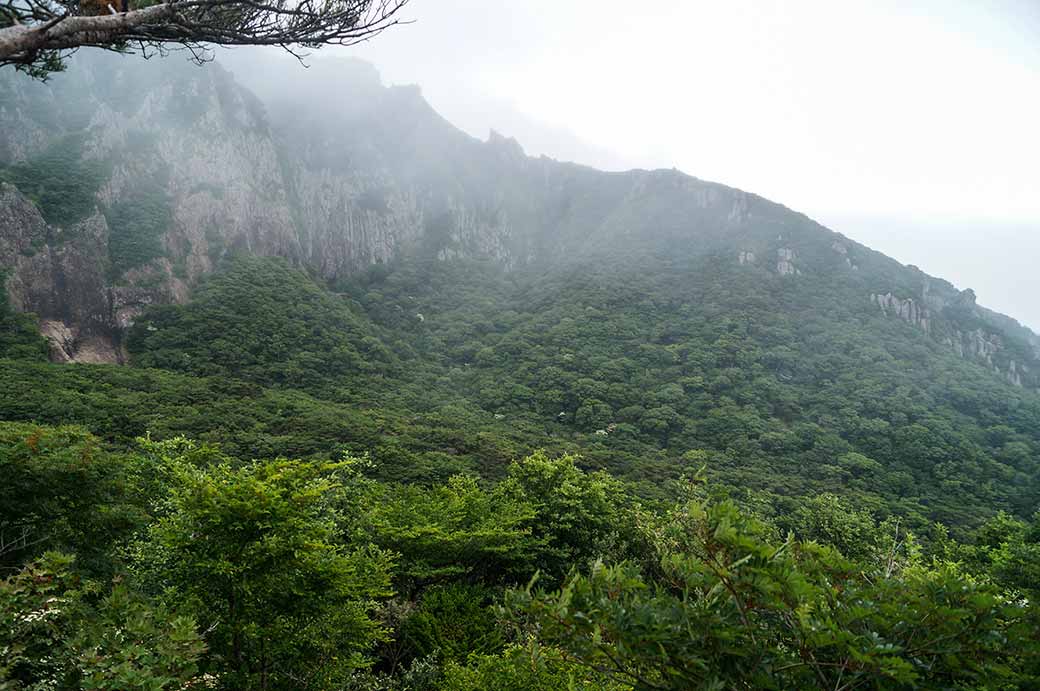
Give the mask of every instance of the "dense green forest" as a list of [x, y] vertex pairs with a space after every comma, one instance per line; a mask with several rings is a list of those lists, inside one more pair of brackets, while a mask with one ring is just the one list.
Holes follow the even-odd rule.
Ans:
[[[974, 528], [1000, 510], [1027, 518], [1039, 503], [1040, 396], [1011, 386], [899, 320], [887, 319], [867, 302], [835, 290], [839, 282], [800, 277], [796, 282], [710, 256], [642, 266], [637, 261], [505, 274], [495, 265], [472, 262], [408, 262], [380, 268], [330, 289], [281, 260], [239, 257], [203, 284], [188, 305], [156, 307], [138, 320], [126, 339], [133, 367], [80, 366], [68, 369], [16, 357], [5, 359], [0, 417], [51, 424], [81, 424], [107, 442], [123, 445], [148, 432], [161, 438], [179, 434], [217, 444], [236, 458], [330, 457], [345, 451], [370, 454], [381, 479], [433, 482], [461, 472], [497, 480], [512, 460], [539, 450], [580, 454], [587, 468], [605, 470], [632, 483], [640, 495], [665, 499], [668, 482], [704, 466], [713, 483], [732, 488], [745, 501], [787, 512], [791, 497], [837, 491], [878, 517], [901, 516], [920, 532], [937, 520], [956, 530]], [[29, 333], [18, 352], [43, 353]]]
[[29, 316], [0, 311], [0, 477], [0, 559], [8, 577], [0, 587], [0, 688], [515, 690], [760, 688], [1040, 689], [1040, 623], [1034, 604], [1040, 579], [1040, 525], [1037, 521], [1040, 398], [957, 356], [910, 325], [877, 313], [858, 290], [823, 274], [790, 280], [712, 254], [600, 257], [594, 262], [513, 270], [482, 262], [402, 260], [330, 285], [279, 259], [232, 256], [181, 305], [156, 306], [136, 321], [125, 340], [131, 366], [51, 364]]
[[0, 678], [5, 688], [185, 689], [517, 689], [872, 688], [1035, 689], [1039, 673], [1035, 606], [1040, 525], [1000, 514], [974, 531], [969, 544], [954, 542], [939, 530], [923, 545], [896, 520], [878, 521], [834, 494], [806, 499], [779, 521], [737, 505], [696, 474], [680, 481], [672, 503], [641, 502], [609, 474], [583, 471], [573, 457], [536, 454], [509, 465], [499, 482], [488, 484], [462, 474], [429, 486], [372, 480], [369, 457], [345, 455], [330, 461], [274, 459], [245, 463], [182, 437], [159, 442], [142, 437], [128, 452], [112, 452], [83, 429], [6, 422], [0, 428], [5, 568], [14, 573], [0, 584]]

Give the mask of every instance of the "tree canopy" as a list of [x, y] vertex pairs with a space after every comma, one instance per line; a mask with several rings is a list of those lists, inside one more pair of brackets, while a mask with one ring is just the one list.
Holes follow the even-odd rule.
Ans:
[[167, 0], [1, 0], [0, 5], [0, 65], [12, 65], [38, 78], [63, 68], [63, 59], [81, 46], [148, 55], [174, 48], [186, 48], [200, 62], [208, 58], [208, 45], [274, 45], [292, 51], [329, 45], [350, 45], [368, 39], [398, 22], [397, 13], [409, 0], [261, 0]]
[[[827, 689], [1033, 689], [1040, 680], [1040, 619], [1036, 611], [1040, 524], [1000, 513], [958, 542], [939, 527], [921, 538], [862, 512], [848, 520], [835, 519], [843, 507], [832, 498], [801, 501], [792, 513], [773, 521], [694, 475], [677, 487], [675, 501], [642, 504], [623, 483], [581, 468], [581, 458], [538, 453], [514, 463], [499, 483], [462, 475], [424, 486], [374, 480], [366, 458], [348, 455], [334, 461], [274, 459], [239, 462], [212, 446], [177, 437], [161, 442], [140, 438], [129, 452], [111, 453], [85, 431], [0, 422], [0, 450], [5, 476], [32, 490], [31, 505], [10, 494], [0, 496], [4, 526], [42, 506], [33, 533], [57, 551], [23, 550], [7, 555], [0, 587], [0, 689], [168, 689], [410, 691], [546, 690], [675, 691], [698, 688]], [[76, 521], [108, 514], [125, 516], [119, 530], [70, 532]], [[46, 497], [72, 495], [80, 486], [88, 499], [63, 504]]]

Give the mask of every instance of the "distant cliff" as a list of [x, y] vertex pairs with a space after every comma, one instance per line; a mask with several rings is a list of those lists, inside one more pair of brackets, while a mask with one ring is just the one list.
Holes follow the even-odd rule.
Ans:
[[1013, 320], [975, 305], [974, 295], [884, 257], [781, 206], [751, 194], [667, 170], [612, 173], [525, 155], [516, 141], [493, 132], [486, 143], [471, 138], [437, 115], [415, 87], [384, 87], [371, 66], [347, 60], [298, 71], [258, 98], [217, 64], [198, 68], [176, 59], [148, 62], [103, 55], [78, 57], [67, 72], [42, 85], [10, 72], [0, 75], [0, 241], [0, 270], [5, 270], [7, 299], [16, 309], [37, 314], [56, 360], [122, 362], [122, 332], [148, 305], [187, 301], [192, 288], [231, 252], [282, 256], [328, 280], [408, 256], [492, 258], [504, 269], [636, 256], [717, 255], [744, 267], [749, 279], [770, 274], [847, 294], [851, 306], [904, 322], [1015, 385], [1034, 388], [1040, 384], [1040, 339]]

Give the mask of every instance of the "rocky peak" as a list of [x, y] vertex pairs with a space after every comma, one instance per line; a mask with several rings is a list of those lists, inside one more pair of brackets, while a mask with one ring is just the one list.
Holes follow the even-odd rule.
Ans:
[[517, 139], [505, 136], [493, 129], [489, 133], [487, 144], [491, 149], [497, 153], [514, 161], [520, 161], [526, 159], [526, 154]]

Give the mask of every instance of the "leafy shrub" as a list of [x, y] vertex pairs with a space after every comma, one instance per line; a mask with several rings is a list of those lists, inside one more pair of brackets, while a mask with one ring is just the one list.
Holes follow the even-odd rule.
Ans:
[[397, 634], [406, 646], [405, 659], [420, 659], [435, 655], [439, 660], [464, 662], [470, 654], [493, 654], [501, 650], [504, 644], [502, 632], [498, 626], [492, 605], [493, 601], [488, 590], [481, 586], [455, 583], [429, 589], [422, 594], [415, 610], [403, 621]]
[[128, 494], [126, 484], [131, 469], [125, 457], [105, 451], [97, 439], [81, 428], [71, 427], [52, 428], [29, 424], [0, 422], [0, 488], [0, 526], [4, 549], [0, 554], [0, 565], [14, 567], [37, 557], [48, 549], [78, 553], [82, 567], [94, 572], [106, 573], [111, 571], [111, 550], [116, 541], [128, 535], [142, 517]]
[[210, 686], [200, 673], [198, 663], [205, 649], [193, 620], [175, 614], [120, 585], [103, 594], [80, 583], [72, 574], [73, 558], [51, 552], [39, 562], [27, 565], [0, 584], [0, 689], [95, 689], [99, 691], [119, 691], [130, 688], [169, 691]]

